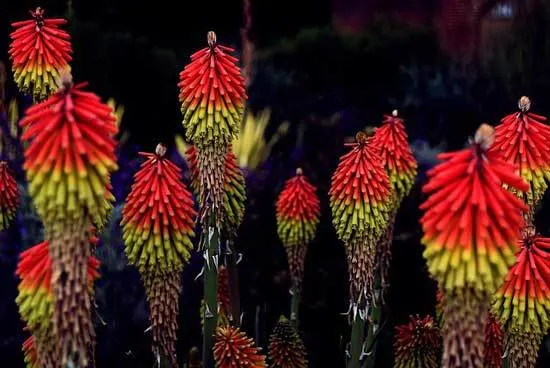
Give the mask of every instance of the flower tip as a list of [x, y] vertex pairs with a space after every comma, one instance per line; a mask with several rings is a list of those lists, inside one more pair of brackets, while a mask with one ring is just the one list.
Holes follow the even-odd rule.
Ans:
[[155, 152], [157, 156], [162, 157], [166, 154], [167, 148], [164, 144], [160, 143], [158, 143], [155, 149]]
[[518, 105], [519, 109], [524, 113], [529, 111], [531, 106], [531, 100], [526, 96], [522, 96], [519, 100]]
[[301, 167], [298, 167], [296, 170], [296, 175], [301, 176], [299, 175], [303, 175], [303, 171]]
[[213, 31], [209, 31], [207, 34], [207, 38], [208, 44], [211, 48], [212, 47], [216, 44], [216, 33]]
[[399, 116], [398, 115], [398, 110], [396, 109], [395, 108], [392, 112], [392, 116], [395, 117]]
[[73, 79], [70, 66], [67, 66], [61, 70], [58, 77], [57, 84], [58, 85], [60, 90], [65, 91], [73, 86]]
[[487, 149], [490, 147], [494, 140], [494, 131], [495, 131], [494, 127], [493, 127], [488, 124], [484, 123], [480, 125], [475, 134], [474, 142], [481, 145], [483, 149]]
[[362, 131], [361, 131], [357, 133], [355, 139], [356, 137], [356, 142], [360, 144], [365, 144], [367, 141], [369, 134], [369, 133]]

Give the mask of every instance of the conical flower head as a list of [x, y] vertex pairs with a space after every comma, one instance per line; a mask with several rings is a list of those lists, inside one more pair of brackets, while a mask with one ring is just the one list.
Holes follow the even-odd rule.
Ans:
[[289, 320], [282, 316], [277, 323], [270, 337], [268, 356], [271, 368], [306, 368], [308, 365], [307, 357], [305, 347], [297, 332]]
[[389, 178], [385, 171], [380, 158], [371, 144], [372, 138], [367, 138], [364, 133], [358, 133], [356, 143], [346, 145], [352, 147], [351, 151], [340, 158], [339, 164], [332, 177], [331, 187], [329, 191], [333, 222], [340, 239], [347, 243], [353, 237], [367, 237], [372, 241], [376, 241], [380, 236], [388, 223], [391, 199], [391, 192]]
[[226, 146], [236, 137], [243, 114], [246, 96], [244, 80], [241, 71], [237, 65], [238, 59], [230, 55], [234, 50], [216, 43], [216, 36], [214, 32], [208, 32], [208, 47], [198, 51], [191, 56], [191, 63], [187, 65], [181, 73], [179, 81], [181, 109], [184, 116], [183, 123], [186, 130], [186, 137], [200, 148], [204, 146], [213, 144]]
[[476, 134], [475, 142], [468, 148], [455, 152], [441, 154], [437, 157], [444, 161], [428, 172], [428, 181], [422, 190], [430, 196], [420, 207], [425, 212], [420, 221], [424, 232], [422, 242], [426, 247], [424, 254], [430, 272], [445, 291], [470, 286], [478, 290], [493, 292], [499, 287], [508, 269], [513, 263], [518, 240], [523, 221], [522, 212], [527, 211], [527, 206], [520, 200], [502, 187], [503, 183], [522, 191], [527, 190], [528, 186], [520, 177], [515, 174], [513, 166], [502, 160], [501, 156], [493, 150], [487, 150], [493, 135], [493, 130], [490, 126], [483, 124]]
[[25, 92], [30, 92], [35, 99], [42, 99], [59, 88], [59, 77], [62, 70], [68, 68], [72, 52], [69, 34], [58, 27], [68, 23], [63, 19], [50, 19], [44, 17], [44, 10], [39, 7], [30, 12], [32, 19], [11, 24], [15, 29], [10, 36], [12, 40], [9, 51], [15, 81], [19, 89]]
[[550, 327], [550, 238], [545, 238], [534, 234], [534, 228], [527, 228], [524, 232], [524, 236], [520, 243], [521, 248], [516, 257], [516, 262], [510, 269], [502, 286], [496, 294], [493, 307], [493, 311], [506, 331], [511, 332], [545, 334]]
[[493, 315], [490, 313], [485, 332], [484, 359], [484, 368], [502, 368], [502, 358], [504, 354], [504, 334], [500, 325]]
[[181, 179], [181, 171], [177, 166], [164, 156], [166, 149], [163, 145], [159, 143], [155, 153], [139, 153], [147, 159], [142, 163], [140, 170], [135, 174], [131, 191], [126, 200], [121, 224], [123, 228], [123, 238], [129, 262], [137, 267], [141, 272], [150, 271], [181, 271], [190, 258], [190, 252], [193, 246], [191, 239], [194, 235], [195, 218], [197, 214], [193, 207], [193, 201], [192, 196]]
[[[53, 269], [49, 249], [49, 241], [44, 241], [26, 250], [21, 253], [16, 273], [21, 280], [18, 287], [19, 291], [19, 295], [16, 299], [21, 316], [26, 322], [31, 331], [48, 329], [50, 325], [53, 314], [53, 298], [51, 281]], [[93, 288], [93, 283], [99, 276], [99, 259], [90, 256], [87, 269], [89, 288]], [[98, 241], [94, 236], [89, 240], [92, 242]]]
[[383, 125], [376, 129], [372, 144], [376, 148], [389, 177], [395, 199], [395, 205], [399, 205], [402, 200], [410, 191], [414, 183], [417, 172], [417, 163], [408, 142], [408, 137], [403, 124], [404, 120], [397, 117], [397, 111], [393, 111], [392, 115], [384, 115]]
[[89, 215], [95, 224], [101, 224], [105, 215], [105, 201], [108, 197], [109, 173], [117, 169], [115, 150], [116, 143], [114, 137], [118, 130], [115, 124], [115, 118], [110, 107], [100, 101], [99, 97], [92, 93], [84, 91], [85, 83], [73, 86], [70, 81], [70, 76], [66, 76], [64, 88], [44, 101], [29, 108], [20, 123], [25, 129], [21, 139], [28, 144], [25, 149], [25, 168], [29, 182], [29, 190], [39, 213], [47, 228], [53, 224], [66, 220], [74, 220]]
[[522, 97], [519, 103], [520, 111], [506, 116], [502, 119], [502, 123], [496, 127], [495, 141], [491, 149], [503, 155], [504, 159], [520, 168], [520, 174], [529, 184], [529, 190], [524, 193], [517, 193], [513, 187], [509, 189], [517, 194], [531, 206], [535, 205], [541, 200], [550, 180], [550, 127], [545, 123], [547, 118], [529, 112], [530, 102], [527, 97]]
[[34, 338], [35, 337], [31, 336], [25, 340], [23, 344], [22, 349], [24, 354], [25, 368], [39, 368], [40, 366], [38, 358], [38, 355], [35, 344]]
[[441, 344], [441, 333], [436, 323], [430, 315], [423, 318], [417, 316], [410, 316], [407, 324], [401, 325], [396, 327], [396, 335], [394, 344], [395, 358], [395, 368], [434, 368], [438, 367]]
[[320, 206], [319, 199], [316, 193], [316, 189], [307, 179], [300, 168], [298, 168], [294, 177], [286, 181], [283, 190], [280, 194], [276, 203], [277, 228], [279, 237], [286, 247], [299, 246], [307, 245], [313, 240], [319, 220], [320, 212]]
[[229, 326], [218, 327], [214, 337], [215, 343], [213, 350], [216, 368], [266, 368], [265, 357], [259, 353], [259, 348], [255, 347], [253, 340], [245, 335], [240, 329]]
[[[227, 151], [225, 159], [224, 172], [224, 182], [223, 205], [224, 214], [223, 219], [223, 225], [226, 235], [232, 238], [236, 237], [238, 229], [242, 222], [244, 216], [246, 196], [245, 181], [242, 171], [237, 164], [235, 155], [232, 151], [230, 146]], [[191, 175], [191, 188], [197, 197], [200, 195], [200, 180], [198, 162], [198, 152], [193, 144], [185, 151], [185, 157], [188, 164]]]
[[16, 211], [19, 204], [19, 190], [15, 179], [11, 171], [8, 166], [7, 162], [1, 161], [0, 164], [0, 231], [1, 231], [7, 228], [15, 216]]

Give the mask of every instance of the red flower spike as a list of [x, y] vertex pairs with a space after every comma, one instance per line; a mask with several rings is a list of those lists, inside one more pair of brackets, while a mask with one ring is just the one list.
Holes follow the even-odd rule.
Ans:
[[320, 210], [319, 199], [316, 194], [316, 189], [307, 179], [302, 173], [302, 169], [297, 169], [296, 176], [286, 181], [283, 189], [278, 198], [276, 205], [277, 224], [279, 237], [285, 246], [289, 247], [294, 246], [302, 246], [308, 244], [314, 239], [316, 228], [319, 222]]
[[320, 203], [316, 193], [316, 189], [307, 179], [302, 173], [302, 169], [298, 168], [294, 177], [286, 181], [284, 187], [277, 200], [276, 207], [277, 226], [278, 234], [286, 250], [290, 272], [295, 292], [300, 292], [304, 266], [304, 262], [308, 244], [313, 240], [319, 220], [320, 212]]
[[15, 216], [16, 211], [19, 204], [19, 190], [15, 179], [11, 171], [8, 166], [7, 162], [1, 161], [0, 164], [0, 231], [1, 231], [7, 228]]
[[368, 237], [371, 241], [375, 241], [380, 237], [388, 222], [391, 199], [391, 194], [389, 178], [382, 165], [380, 158], [371, 144], [373, 137], [367, 138], [364, 133], [357, 133], [357, 143], [347, 144], [352, 150], [340, 158], [340, 162], [332, 177], [331, 188], [329, 192], [334, 226], [340, 239], [346, 243], [354, 237]]
[[502, 358], [504, 354], [504, 334], [500, 325], [491, 313], [489, 317], [485, 332], [484, 359], [484, 368], [502, 368]]
[[69, 34], [58, 27], [68, 23], [63, 19], [54, 19], [44, 18], [44, 10], [39, 7], [30, 15], [34, 19], [12, 23], [15, 29], [10, 36], [12, 41], [9, 51], [15, 82], [20, 90], [31, 93], [35, 99], [41, 99], [56, 91], [59, 86], [59, 77], [62, 71], [68, 68], [71, 60], [72, 49]]
[[340, 162], [332, 178], [331, 188], [329, 192], [333, 223], [337, 231], [337, 235], [345, 244], [350, 280], [350, 300], [353, 308], [360, 304], [361, 308], [366, 307], [372, 301], [374, 286], [374, 272], [376, 252], [376, 244], [387, 227], [392, 204], [391, 189], [389, 179], [379, 157], [371, 144], [373, 137], [367, 137], [365, 133], [361, 132], [357, 134], [357, 143], [347, 144], [353, 149], [340, 158]]
[[493, 306], [493, 311], [506, 331], [512, 333], [526, 333], [544, 336], [550, 327], [550, 238], [545, 238], [534, 234], [534, 228], [527, 228], [524, 232], [524, 237], [519, 243], [521, 248], [516, 257], [516, 262], [510, 269], [502, 286], [496, 294]]
[[[50, 241], [44, 241], [22, 252], [20, 255], [16, 273], [21, 280], [18, 287], [19, 291], [16, 301], [19, 307], [19, 312], [31, 331], [44, 331], [50, 328], [53, 314], [52, 274], [53, 268], [52, 261], [49, 250]], [[100, 276], [99, 271], [100, 264], [98, 259], [94, 257], [89, 257], [87, 273], [90, 290], [93, 290], [93, 283]]]
[[238, 132], [243, 115], [246, 97], [244, 78], [237, 64], [238, 60], [229, 54], [235, 50], [216, 43], [216, 36], [214, 32], [208, 32], [208, 39], [209, 46], [191, 55], [191, 61], [180, 74], [180, 81], [178, 85], [180, 89], [179, 99], [182, 104], [181, 109], [184, 116], [183, 123], [186, 130], [186, 137], [200, 148], [211, 144], [227, 146]]
[[396, 203], [397, 206], [410, 191], [414, 183], [417, 172], [417, 163], [408, 142], [408, 137], [403, 124], [404, 120], [397, 117], [397, 109], [390, 115], [384, 115], [384, 120], [382, 126], [376, 128], [372, 144], [377, 150], [389, 177]]
[[38, 358], [38, 354], [36, 348], [33, 335], [31, 336], [24, 341], [22, 349], [24, 354], [24, 359], [26, 368], [39, 368], [40, 366]]
[[[227, 236], [232, 238], [236, 237], [238, 229], [242, 222], [244, 216], [246, 195], [245, 186], [245, 180], [242, 171], [237, 164], [236, 158], [230, 145], [225, 156], [224, 175], [224, 180], [223, 207], [224, 211], [223, 222], [223, 229]], [[200, 196], [200, 182], [197, 149], [192, 144], [185, 153], [187, 162], [191, 175], [191, 188], [196, 196]]]
[[439, 328], [431, 316], [427, 316], [421, 319], [418, 315], [410, 316], [407, 324], [401, 325], [396, 327], [396, 336], [394, 344], [395, 358], [395, 368], [434, 368], [438, 367], [439, 359], [439, 354], [441, 347], [441, 337]]
[[490, 149], [501, 154], [505, 160], [517, 166], [520, 170], [520, 174], [529, 184], [529, 190], [524, 193], [517, 193], [513, 187], [509, 189], [521, 196], [532, 208], [538, 204], [547, 188], [550, 180], [550, 127], [545, 123], [547, 118], [529, 112], [531, 101], [526, 97], [522, 97], [519, 103], [520, 111], [506, 116], [502, 119], [502, 123], [496, 127], [495, 142]]
[[306, 351], [303, 343], [296, 330], [289, 320], [282, 316], [281, 316], [274, 329], [270, 337], [269, 350], [268, 356], [269, 358], [271, 368], [307, 368], [308, 364]]
[[95, 224], [103, 224], [107, 215], [105, 200], [109, 197], [109, 173], [117, 169], [115, 150], [116, 143], [113, 136], [117, 133], [116, 119], [110, 107], [100, 101], [99, 97], [83, 89], [86, 84], [71, 86], [70, 75], [65, 75], [65, 87], [43, 102], [34, 105], [26, 110], [26, 114], [19, 124], [26, 129], [21, 138], [23, 142], [28, 143], [25, 149], [25, 168], [29, 182], [29, 190], [39, 213], [46, 227], [57, 226], [64, 220], [74, 221], [84, 216], [90, 216]]
[[193, 246], [191, 239], [194, 235], [195, 218], [197, 214], [194, 208], [192, 196], [181, 179], [181, 171], [177, 166], [164, 156], [165, 150], [164, 145], [157, 145], [157, 153], [139, 153], [147, 159], [142, 163], [140, 170], [134, 175], [134, 183], [123, 210], [123, 217], [121, 223], [123, 230], [123, 239], [126, 245], [125, 250], [130, 264], [134, 265], [142, 272], [176, 271], [181, 272], [189, 259], [191, 250]]
[[472, 146], [463, 150], [439, 155], [442, 162], [428, 172], [428, 181], [422, 190], [430, 196], [420, 207], [425, 212], [420, 221], [424, 232], [422, 242], [426, 247], [424, 254], [430, 272], [446, 292], [454, 289], [471, 287], [491, 294], [499, 286], [508, 269], [513, 263], [519, 235], [523, 222], [522, 212], [527, 211], [527, 206], [520, 200], [502, 187], [503, 183], [522, 191], [528, 190], [528, 186], [520, 177], [514, 174], [514, 168], [503, 160], [500, 155], [493, 150], [488, 150], [492, 140], [493, 129], [484, 123], [477, 131], [475, 141]]
[[259, 354], [259, 348], [255, 347], [253, 340], [245, 335], [239, 328], [235, 328], [230, 326], [218, 327], [214, 338], [216, 342], [213, 349], [215, 363], [217, 368], [266, 368], [265, 356]]

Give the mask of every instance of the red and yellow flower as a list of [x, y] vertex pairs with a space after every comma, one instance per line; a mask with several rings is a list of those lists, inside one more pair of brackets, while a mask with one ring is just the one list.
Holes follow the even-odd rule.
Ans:
[[184, 116], [183, 124], [186, 129], [186, 137], [201, 149], [204, 145], [209, 145], [214, 142], [227, 146], [237, 134], [243, 115], [246, 96], [244, 78], [237, 64], [238, 59], [232, 56], [233, 49], [222, 45], [217, 44], [215, 32], [208, 32], [208, 47], [202, 49], [191, 55], [191, 62], [180, 74], [180, 92], [179, 99], [182, 104], [181, 108]]
[[25, 340], [23, 344], [22, 348], [24, 355], [24, 359], [26, 368], [40, 368], [39, 360], [38, 359], [38, 355], [35, 344], [33, 335]]
[[502, 120], [501, 124], [496, 127], [495, 141], [491, 149], [501, 154], [505, 160], [517, 166], [523, 179], [529, 183], [529, 189], [524, 193], [518, 193], [512, 186], [510, 190], [516, 193], [532, 207], [538, 204], [547, 188], [550, 180], [550, 127], [546, 123], [546, 117], [529, 112], [531, 103], [527, 97], [522, 97], [519, 103], [520, 111], [506, 116]]
[[252, 339], [248, 337], [238, 328], [227, 326], [222, 326], [217, 328], [214, 338], [215, 342], [213, 350], [215, 363], [217, 368], [266, 368], [265, 357], [259, 353], [260, 349], [256, 347]]
[[8, 227], [15, 216], [16, 211], [19, 204], [19, 191], [16, 180], [8, 166], [7, 162], [1, 160], [0, 165], [0, 232]]
[[428, 182], [422, 190], [430, 196], [420, 207], [425, 212], [420, 221], [424, 232], [422, 242], [426, 247], [424, 254], [430, 271], [446, 292], [458, 288], [472, 287], [481, 291], [493, 292], [501, 283], [508, 269], [513, 263], [520, 231], [523, 224], [522, 211], [528, 209], [523, 202], [500, 186], [504, 183], [520, 191], [528, 191], [528, 186], [514, 171], [514, 167], [502, 159], [500, 155], [493, 150], [487, 150], [485, 144], [480, 142], [460, 151], [441, 154], [438, 157], [442, 162], [428, 172]]
[[503, 183], [519, 191], [528, 191], [529, 185], [515, 174], [514, 166], [504, 160], [498, 152], [489, 149], [494, 139], [494, 129], [483, 123], [476, 133], [473, 144], [464, 150], [438, 155], [442, 162], [428, 172], [428, 181], [422, 189], [429, 196], [420, 208], [425, 211], [420, 221], [424, 232], [422, 242], [425, 246], [424, 254], [431, 274], [438, 282], [445, 295], [443, 332], [444, 338], [444, 352], [442, 362], [443, 367], [477, 367], [483, 364], [484, 333], [488, 318], [489, 298], [500, 285], [513, 262], [521, 229], [524, 223], [523, 213], [528, 209], [524, 202], [502, 187]]
[[129, 263], [137, 267], [142, 277], [150, 310], [153, 339], [153, 352], [157, 354], [162, 353], [173, 365], [177, 365], [175, 344], [179, 309], [179, 298], [181, 291], [181, 272], [189, 260], [193, 245], [191, 239], [195, 235], [194, 230], [196, 212], [191, 194], [181, 179], [181, 170], [165, 156], [166, 147], [159, 143], [155, 153], [139, 153], [146, 159], [134, 177], [134, 183], [126, 200], [121, 223], [125, 248]]
[[111, 172], [117, 169], [115, 150], [116, 143], [114, 136], [118, 130], [112, 110], [108, 105], [102, 103], [97, 95], [84, 90], [85, 83], [73, 86], [69, 81], [65, 81], [65, 87], [44, 101], [27, 109], [25, 117], [19, 123], [25, 130], [21, 138], [26, 143], [24, 168], [29, 181], [29, 190], [39, 213], [47, 228], [66, 220], [76, 220], [89, 215], [95, 224], [99, 225], [103, 223], [108, 213], [106, 201], [113, 199], [109, 191]]
[[61, 71], [68, 68], [71, 60], [72, 50], [69, 33], [59, 28], [67, 23], [65, 19], [45, 18], [43, 9], [39, 7], [30, 12], [32, 19], [11, 24], [16, 29], [10, 34], [12, 42], [9, 51], [15, 82], [22, 91], [31, 93], [35, 99], [42, 99], [54, 92], [60, 87], [59, 82]]
[[376, 250], [376, 244], [388, 224], [389, 214], [392, 208], [392, 198], [389, 178], [375, 149], [371, 144], [373, 137], [367, 137], [365, 133], [359, 132], [357, 136], [357, 143], [348, 144], [352, 150], [340, 158], [339, 164], [332, 177], [331, 187], [329, 193], [332, 212], [332, 221], [338, 236], [345, 244], [350, 276], [350, 295], [352, 305], [356, 305], [362, 301], [367, 302], [372, 299], [374, 283], [374, 261]]
[[417, 172], [417, 163], [408, 142], [408, 137], [404, 125], [404, 120], [396, 116], [398, 115], [396, 110], [390, 115], [384, 115], [384, 120], [381, 127], [376, 128], [372, 145], [376, 148], [389, 177], [395, 200], [397, 206], [410, 191], [414, 183]]

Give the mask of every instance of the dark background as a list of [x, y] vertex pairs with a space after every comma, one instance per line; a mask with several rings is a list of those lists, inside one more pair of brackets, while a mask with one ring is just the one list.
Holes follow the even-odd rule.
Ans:
[[[344, 346], [349, 334], [345, 315], [347, 308], [347, 270], [343, 247], [333, 232], [327, 198], [331, 175], [344, 149], [343, 142], [361, 128], [380, 123], [382, 115], [397, 107], [404, 118], [420, 167], [417, 184], [403, 204], [397, 219], [386, 321], [379, 340], [377, 367], [391, 367], [393, 326], [406, 322], [409, 314], [434, 314], [435, 285], [429, 278], [421, 252], [418, 204], [423, 200], [419, 190], [426, 169], [434, 164], [437, 151], [461, 148], [482, 121], [496, 124], [502, 116], [515, 110], [518, 96], [526, 94], [532, 97], [534, 112], [547, 115], [550, 90], [550, 51], [549, 0], [535, 1], [537, 9], [512, 20], [506, 36], [492, 44], [494, 51], [483, 56], [483, 60], [447, 52], [430, 17], [392, 17], [391, 9], [408, 15], [423, 7], [436, 14], [442, 5], [439, 1], [385, 1], [381, 7], [370, 6], [377, 1], [298, 0], [252, 0], [250, 38], [255, 47], [252, 83], [249, 88], [249, 108], [254, 112], [270, 106], [273, 118], [266, 135], [270, 136], [281, 122], [290, 121], [289, 132], [277, 143], [265, 165], [247, 175], [248, 196], [247, 213], [237, 245], [245, 256], [240, 268], [245, 330], [264, 347], [278, 315], [288, 313], [288, 279], [285, 254], [275, 232], [274, 202], [284, 182], [299, 165], [319, 189], [323, 210], [317, 238], [308, 249], [300, 319], [311, 367], [339, 367], [344, 365]], [[113, 97], [126, 108], [121, 128], [125, 142], [119, 149], [120, 170], [113, 177], [118, 206], [98, 253], [102, 263], [102, 277], [96, 285], [98, 312], [104, 322], [97, 321], [97, 367], [151, 367], [150, 336], [143, 331], [148, 327], [147, 307], [137, 271], [127, 266], [120, 238], [119, 211], [139, 162], [136, 153], [138, 149], [151, 151], [159, 140], [168, 143], [173, 158], [183, 167], [184, 163], [173, 150], [173, 135], [183, 133], [177, 97], [178, 72], [182, 70], [192, 52], [205, 46], [207, 30], [215, 30], [221, 43], [235, 47], [237, 53], [241, 53], [242, 1], [214, 1], [91, 1], [73, 0], [73, 13], [70, 28], [74, 50], [73, 73], [76, 81], [89, 80], [91, 89], [104, 98]], [[19, 211], [16, 225], [0, 237], [0, 367], [22, 367], [21, 344], [26, 337], [14, 301], [18, 289], [14, 272], [19, 251], [41, 240], [39, 222], [28, 204]], [[199, 302], [203, 291], [200, 282], [193, 280], [201, 267], [198, 255], [185, 270], [178, 344], [179, 357], [183, 363], [191, 346], [200, 344]], [[45, 1], [2, 1], [0, 20], [0, 58], [8, 65], [9, 22], [28, 18], [27, 11], [40, 4], [50, 16], [66, 16], [67, 1]], [[336, 12], [345, 18], [363, 12], [366, 20], [349, 32], [343, 32], [335, 21]], [[550, 207], [545, 202], [537, 217], [538, 231], [548, 235]], [[30, 103], [27, 98], [16, 94], [13, 84], [8, 80], [7, 97], [16, 97], [22, 109]], [[540, 368], [549, 366], [549, 349], [546, 343], [540, 353]], [[261, 318], [258, 326], [254, 325], [256, 310]]]

